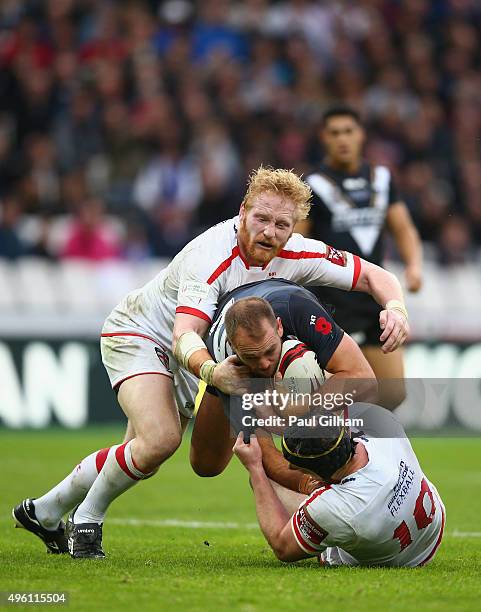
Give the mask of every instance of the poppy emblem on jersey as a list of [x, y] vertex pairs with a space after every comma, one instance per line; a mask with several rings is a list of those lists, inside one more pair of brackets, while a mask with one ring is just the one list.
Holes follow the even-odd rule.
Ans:
[[326, 335], [330, 333], [332, 329], [332, 324], [323, 317], [320, 317], [316, 320], [315, 325], [315, 331], [320, 333], [324, 335]]
[[331, 246], [327, 245], [326, 259], [332, 263], [344, 267], [347, 265], [347, 260], [345, 252], [334, 248]]
[[166, 369], [169, 371], [169, 358], [165, 350], [160, 348], [156, 346], [155, 349], [156, 354], [159, 359]]

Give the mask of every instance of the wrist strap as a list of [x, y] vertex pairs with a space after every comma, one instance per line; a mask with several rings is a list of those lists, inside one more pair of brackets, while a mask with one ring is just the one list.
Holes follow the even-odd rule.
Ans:
[[195, 331], [191, 331], [187, 332], [184, 332], [179, 338], [176, 344], [174, 355], [178, 361], [182, 364], [184, 368], [188, 370], [188, 363], [191, 355], [198, 350], [207, 349], [207, 348], [201, 337]]
[[399, 300], [394, 299], [388, 301], [385, 306], [386, 311], [387, 310], [395, 310], [399, 312], [408, 320], [408, 313], [406, 308], [404, 304]]
[[207, 385], [211, 386], [213, 381], [213, 377], [214, 371], [217, 365], [213, 360], [207, 360], [203, 362], [200, 368], [200, 377]]

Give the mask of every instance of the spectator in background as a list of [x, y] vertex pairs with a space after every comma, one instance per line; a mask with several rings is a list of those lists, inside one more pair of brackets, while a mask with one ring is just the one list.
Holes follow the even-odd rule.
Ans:
[[481, 4], [475, 0], [410, 1], [388, 0], [284, 0], [209, 0], [204, 2], [145, 0], [130, 2], [27, 0], [0, 4], [0, 196], [16, 193], [22, 211], [42, 224], [43, 215], [69, 213], [91, 193], [99, 195], [124, 224], [134, 218], [146, 232], [149, 247], [141, 252], [170, 255], [213, 220], [226, 218], [251, 169], [261, 164], [290, 167], [307, 175], [316, 165], [320, 155], [314, 127], [327, 106], [339, 101], [360, 108], [371, 136], [368, 153], [373, 162], [389, 164], [424, 240], [438, 245], [449, 210], [471, 227], [473, 251], [466, 246], [468, 259], [481, 244], [481, 206], [479, 202], [481, 167], [481, 56], [478, 43], [481, 33]]
[[175, 122], [158, 134], [157, 142], [160, 153], [154, 153], [136, 179], [134, 186], [134, 200], [147, 214], [150, 226], [155, 232], [152, 238], [154, 240], [157, 254], [164, 256], [174, 256], [189, 239], [191, 235], [191, 221], [202, 196], [202, 188], [200, 170], [198, 162], [191, 154], [183, 151], [180, 126]]
[[472, 241], [470, 228], [465, 219], [454, 215], [448, 217], [444, 220], [440, 229], [439, 246], [439, 263], [445, 266], [449, 266], [462, 265], [468, 263], [472, 256]]
[[8, 259], [14, 260], [27, 253], [26, 245], [21, 240], [18, 233], [18, 226], [22, 213], [21, 207], [17, 199], [10, 196], [3, 199], [0, 210], [0, 257], [4, 257]]
[[76, 258], [89, 260], [97, 262], [110, 259], [116, 259], [121, 256], [122, 242], [117, 227], [104, 216], [104, 204], [101, 199], [91, 198], [82, 202], [66, 230], [66, 240], [61, 254], [61, 258]]

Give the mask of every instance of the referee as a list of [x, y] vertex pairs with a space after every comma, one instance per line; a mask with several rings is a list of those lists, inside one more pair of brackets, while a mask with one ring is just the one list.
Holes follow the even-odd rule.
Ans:
[[[347, 250], [378, 265], [382, 264], [384, 252], [383, 234], [386, 229], [393, 237], [405, 266], [405, 278], [407, 289], [411, 292], [418, 292], [422, 283], [422, 245], [407, 208], [399, 199], [389, 169], [384, 166], [370, 164], [362, 157], [365, 134], [358, 112], [349, 107], [338, 106], [331, 108], [324, 113], [320, 131], [320, 139], [325, 152], [325, 158], [316, 171], [307, 176], [306, 180], [313, 192], [313, 205], [308, 219], [296, 227], [296, 231], [325, 242], [340, 250]], [[380, 404], [390, 409], [397, 407], [405, 397], [403, 358], [403, 350], [399, 349], [389, 354], [383, 354], [379, 340], [379, 307], [370, 295], [356, 292], [345, 292], [329, 287], [311, 288], [323, 303], [333, 305], [336, 322], [358, 342], [379, 381]], [[393, 379], [383, 384], [383, 379]]]

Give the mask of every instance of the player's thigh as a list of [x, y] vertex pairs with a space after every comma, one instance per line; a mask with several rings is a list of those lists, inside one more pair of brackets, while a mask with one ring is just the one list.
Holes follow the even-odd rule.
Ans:
[[196, 415], [191, 439], [190, 460], [194, 471], [201, 476], [214, 476], [220, 474], [228, 464], [232, 456], [232, 447], [235, 441], [231, 429], [229, 421], [225, 415], [222, 401], [220, 397], [205, 392], [203, 396]]
[[129, 420], [130, 426], [135, 433], [135, 437], [154, 450], [162, 446], [175, 447], [179, 445], [182, 431], [179, 413], [174, 399], [172, 379], [166, 375], [158, 374], [143, 374], [124, 381], [120, 386], [118, 393], [118, 401]]
[[374, 346], [368, 345], [362, 347], [362, 352], [371, 366], [378, 381], [378, 403], [383, 407], [393, 410], [403, 402], [406, 396], [406, 391], [404, 377], [404, 350], [401, 348], [391, 353], [384, 354], [379, 346]]

